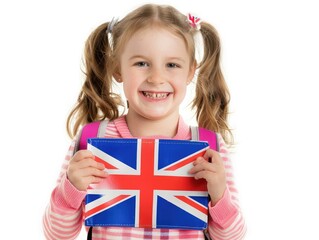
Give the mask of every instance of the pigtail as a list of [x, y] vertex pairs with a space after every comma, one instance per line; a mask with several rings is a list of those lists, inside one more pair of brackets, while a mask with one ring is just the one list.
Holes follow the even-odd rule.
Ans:
[[121, 98], [118, 94], [112, 93], [112, 76], [114, 67], [113, 64], [113, 58], [111, 48], [109, 45], [107, 34], [107, 30], [108, 22], [99, 26], [89, 37], [86, 42], [84, 52], [85, 70], [84, 72], [86, 77], [76, 104], [67, 119], [67, 131], [70, 137], [74, 137], [82, 126], [88, 123], [105, 119], [113, 120], [119, 116], [118, 106], [122, 104]]
[[220, 58], [221, 50], [219, 37], [216, 30], [209, 23], [202, 22], [200, 30], [202, 34], [204, 49], [203, 59], [202, 60], [198, 67], [199, 70], [197, 79], [196, 90], [196, 95], [192, 105], [196, 110], [196, 118], [200, 127], [206, 128], [221, 134], [224, 139], [228, 144], [232, 144], [232, 133], [228, 126], [227, 120], [229, 108], [230, 96], [229, 91], [223, 76], [220, 65]]

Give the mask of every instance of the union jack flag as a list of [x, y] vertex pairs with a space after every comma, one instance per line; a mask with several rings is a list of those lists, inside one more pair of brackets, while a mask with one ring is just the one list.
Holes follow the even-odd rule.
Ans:
[[196, 158], [203, 155], [209, 146], [207, 142], [182, 140], [142, 139], [118, 139], [94, 138], [88, 140], [88, 149], [95, 155], [95, 160], [104, 164], [109, 175], [102, 183], [91, 185], [86, 196], [85, 215], [85, 225], [90, 226], [110, 226], [154, 228], [203, 229], [207, 227], [208, 201], [207, 185], [205, 180], [196, 180], [188, 172]]

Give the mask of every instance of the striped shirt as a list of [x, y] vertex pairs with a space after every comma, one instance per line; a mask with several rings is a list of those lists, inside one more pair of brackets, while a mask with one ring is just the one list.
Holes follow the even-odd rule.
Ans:
[[[77, 141], [77, 137], [72, 142], [67, 154], [57, 181], [57, 184], [52, 193], [50, 201], [46, 209], [43, 219], [43, 228], [46, 239], [59, 239], [63, 240], [72, 239], [76, 239], [81, 230], [83, 224], [84, 200], [86, 192], [77, 190], [67, 179], [66, 172], [69, 162], [72, 157]], [[214, 206], [209, 203], [209, 209], [208, 232], [211, 239], [221, 240], [226, 239], [236, 240], [237, 239], [243, 239], [246, 231], [246, 227], [244, 219], [241, 213], [237, 196], [237, 191], [234, 182], [232, 165], [229, 157], [229, 153], [222, 137], [218, 134], [219, 149], [221, 157], [224, 163], [226, 174], [227, 188], [221, 200]], [[132, 240], [145, 239], [204, 239], [204, 232], [199, 230], [158, 229], [133, 228], [125, 227], [94, 227], [92, 236], [94, 240], [111, 239], [128, 239]], [[133, 138], [129, 130], [124, 116], [108, 123], [105, 133], [105, 137], [122, 138]], [[187, 140], [191, 139], [190, 129], [180, 117], [176, 135], [171, 139], [180, 139]], [[163, 136], [152, 136], [155, 138], [163, 138]]]

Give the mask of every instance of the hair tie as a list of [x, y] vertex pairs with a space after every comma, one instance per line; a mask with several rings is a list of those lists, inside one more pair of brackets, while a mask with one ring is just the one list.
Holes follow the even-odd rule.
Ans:
[[108, 25], [106, 32], [107, 33], [112, 33], [114, 27], [117, 23], [118, 22], [118, 18], [114, 18], [114, 16]]
[[189, 25], [193, 28], [197, 30], [200, 30], [201, 26], [200, 25], [201, 19], [198, 17], [190, 13], [188, 13], [188, 17], [187, 18]]
[[114, 27], [117, 23], [118, 22], [118, 18], [114, 18], [114, 16], [110, 22], [109, 22], [106, 32], [108, 38], [108, 42], [111, 50], [113, 51], [113, 41], [112, 32]]

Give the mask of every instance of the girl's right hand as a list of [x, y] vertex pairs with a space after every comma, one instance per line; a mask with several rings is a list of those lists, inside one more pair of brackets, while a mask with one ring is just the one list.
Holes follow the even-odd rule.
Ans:
[[90, 151], [86, 150], [81, 150], [76, 152], [70, 161], [67, 171], [67, 176], [69, 180], [73, 185], [75, 187], [80, 191], [85, 191], [91, 183], [98, 183], [109, 175], [104, 171], [105, 167], [102, 163], [99, 163], [94, 160], [94, 155]]

